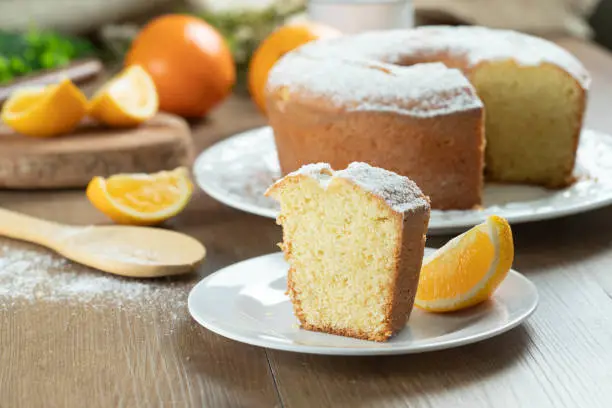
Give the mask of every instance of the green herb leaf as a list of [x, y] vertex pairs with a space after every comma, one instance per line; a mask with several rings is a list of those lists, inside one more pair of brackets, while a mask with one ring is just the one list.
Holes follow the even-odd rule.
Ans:
[[39, 31], [34, 29], [24, 33], [11, 32], [0, 29], [0, 84], [8, 82], [20, 76], [44, 69], [51, 69], [65, 66], [75, 59], [95, 54], [96, 49], [90, 42], [82, 38], [64, 35], [49, 31]]

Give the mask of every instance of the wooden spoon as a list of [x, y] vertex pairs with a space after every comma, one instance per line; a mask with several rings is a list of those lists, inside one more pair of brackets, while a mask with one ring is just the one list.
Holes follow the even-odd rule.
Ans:
[[131, 277], [150, 278], [175, 275], [190, 272], [202, 261], [206, 253], [204, 246], [196, 240], [186, 235], [172, 231], [153, 228], [125, 226], [91, 226], [81, 227], [64, 225], [0, 209], [0, 235], [35, 243], [51, 249], [71, 260], [109, 273]]

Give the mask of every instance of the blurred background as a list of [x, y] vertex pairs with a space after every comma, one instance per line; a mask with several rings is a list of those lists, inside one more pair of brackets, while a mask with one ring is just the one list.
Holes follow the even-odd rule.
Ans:
[[[237, 77], [233, 92], [246, 92], [248, 65], [257, 47], [275, 28], [288, 22], [316, 19], [345, 31], [356, 31], [371, 24], [374, 28], [378, 26], [440, 24], [471, 24], [513, 29], [547, 37], [571, 36], [594, 41], [607, 48], [612, 48], [612, 0], [380, 0], [314, 0], [310, 2], [301, 0], [37, 0], [2, 0], [0, 4], [0, 103], [14, 88], [9, 87], [16, 81], [50, 69], [60, 68], [84, 59], [93, 59], [105, 67], [120, 66], [134, 39], [146, 24], [156, 17], [177, 13], [193, 15], [206, 21], [224, 37], [233, 57]], [[357, 15], [359, 6], [363, 12], [364, 3], [375, 3], [375, 7], [386, 7], [396, 20], [368, 11], [365, 17]], [[91, 65], [75, 75], [75, 80], [86, 80], [99, 68]], [[391, 7], [402, 7], [405, 14], [399, 13]]]

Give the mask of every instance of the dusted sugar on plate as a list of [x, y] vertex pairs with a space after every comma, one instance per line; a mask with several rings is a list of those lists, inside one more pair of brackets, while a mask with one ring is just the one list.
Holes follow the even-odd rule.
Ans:
[[412, 311], [423, 258], [425, 240], [430, 214], [430, 201], [415, 183], [406, 177], [365, 163], [353, 162], [344, 170], [334, 171], [329, 164], [323, 163], [305, 165], [273, 184], [266, 193], [280, 202], [281, 211], [276, 221], [283, 227], [283, 240], [281, 247], [290, 266], [288, 277], [288, 292], [296, 315], [304, 329], [375, 341], [386, 341], [404, 327]]

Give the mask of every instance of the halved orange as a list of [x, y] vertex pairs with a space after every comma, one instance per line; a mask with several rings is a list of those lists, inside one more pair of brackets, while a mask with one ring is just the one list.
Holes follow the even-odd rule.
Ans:
[[122, 71], [103, 86], [93, 97], [89, 107], [89, 115], [101, 122], [113, 127], [126, 127], [135, 126], [151, 118], [157, 113], [159, 105], [158, 96], [155, 85], [150, 75], [141, 67], [137, 65], [132, 65]]
[[278, 60], [285, 54], [309, 42], [319, 39], [336, 37], [341, 35], [341, 32], [334, 28], [320, 23], [310, 22], [302, 22], [298, 23], [290, 23], [278, 28], [262, 41], [254, 53], [249, 63], [248, 76], [248, 87], [252, 98], [263, 114], [266, 112], [265, 99], [265, 89], [269, 72]]
[[7, 126], [24, 135], [36, 137], [52, 137], [64, 134], [74, 130], [86, 113], [87, 109], [87, 100], [83, 93], [67, 78], [56, 84], [38, 87], [23, 88], [14, 92], [4, 104], [1, 115], [2, 120]]
[[415, 306], [433, 312], [445, 312], [454, 311], [473, 306], [486, 300], [491, 296], [508, 274], [514, 258], [514, 245], [510, 226], [506, 220], [497, 216], [490, 216], [485, 222], [476, 226], [451, 240], [430, 256], [424, 259], [415, 300]]
[[118, 174], [108, 178], [96, 177], [91, 180], [87, 188], [86, 193], [89, 200], [96, 208], [118, 224], [137, 225], [153, 225], [158, 224], [180, 213], [188, 203], [193, 191], [193, 185], [189, 177], [187, 169], [182, 167], [169, 171], [163, 171], [151, 174]]

